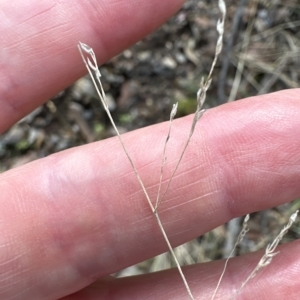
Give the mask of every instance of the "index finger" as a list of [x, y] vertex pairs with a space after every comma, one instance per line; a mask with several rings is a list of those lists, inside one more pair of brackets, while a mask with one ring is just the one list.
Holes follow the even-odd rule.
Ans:
[[13, 1], [6, 0], [1, 2], [0, 13], [1, 18], [0, 29], [1, 42], [0, 57], [0, 133], [5, 130], [36, 107], [69, 85], [84, 74], [85, 70], [77, 49], [78, 40], [85, 42], [93, 47], [100, 63], [102, 63], [137, 41], [160, 25], [178, 9], [184, 0], [161, 1], [157, 0], [143, 1], [138, 0], [124, 1], [109, 0], [69, 1]]
[[[1, 245], [0, 250], [2, 283], [0, 295], [17, 299], [55, 299], [72, 293], [86, 286], [97, 278], [110, 274], [168, 249], [134, 174], [118, 141], [113, 138], [107, 140], [68, 150], [7, 172], [0, 175], [1, 208], [0, 213]], [[191, 143], [172, 183], [171, 188], [159, 210], [164, 225], [173, 247], [198, 236], [236, 216], [278, 205], [294, 199], [300, 195], [300, 139], [300, 103], [298, 99], [299, 90], [290, 90], [224, 105], [207, 111], [197, 126]], [[151, 197], [155, 199], [158, 187], [161, 156], [167, 129], [166, 123], [125, 134], [124, 139]], [[190, 127], [191, 116], [175, 121], [169, 146], [168, 159], [165, 170], [165, 181], [170, 176], [182, 149], [182, 140], [186, 138]]]

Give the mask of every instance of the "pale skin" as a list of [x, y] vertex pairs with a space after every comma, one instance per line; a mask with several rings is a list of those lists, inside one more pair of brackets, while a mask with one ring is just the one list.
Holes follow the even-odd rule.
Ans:
[[[0, 174], [0, 299], [63, 300], [122, 299], [189, 299], [176, 269], [175, 270], [125, 279], [112, 279], [109, 274], [163, 252], [167, 248], [139, 185], [117, 139], [113, 138], [68, 150]], [[197, 126], [192, 140], [165, 199], [159, 209], [161, 218], [173, 246], [184, 243], [233, 218], [288, 202], [300, 196], [300, 90], [295, 89], [239, 101], [207, 111]], [[76, 46], [79, 40], [92, 46], [100, 63], [115, 55], [159, 26], [183, 4], [182, 0], [156, 0], [48, 1], [14, 1], [2, 0], [0, 6], [1, 19], [0, 24], [0, 131], [3, 132], [36, 107], [84, 74], [85, 70]], [[239, 299], [299, 299], [300, 283], [300, 243], [296, 241], [280, 247], [280, 253], [273, 262], [245, 287]], [[168, 124], [163, 123], [123, 135], [125, 143], [153, 200], [157, 190], [162, 150]], [[224, 265], [224, 260], [182, 269], [196, 299], [210, 299]], [[216, 299], [228, 299], [255, 266], [263, 253], [254, 253], [231, 260]], [[192, 122], [190, 116], [175, 121], [168, 152], [168, 161], [165, 172], [166, 179], [170, 175]]]

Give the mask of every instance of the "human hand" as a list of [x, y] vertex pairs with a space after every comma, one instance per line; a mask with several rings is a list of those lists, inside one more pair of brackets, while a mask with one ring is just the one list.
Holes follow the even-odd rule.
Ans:
[[[4, 173], [0, 175], [1, 208], [0, 213], [0, 299], [65, 299], [186, 299], [187, 295], [177, 271], [173, 270], [131, 278], [113, 279], [107, 275], [165, 251], [167, 248], [134, 174], [118, 141], [113, 138], [59, 153]], [[299, 197], [300, 161], [300, 103], [298, 99], [299, 90], [289, 90], [232, 103], [207, 111], [199, 123], [170, 190], [160, 208], [160, 215], [173, 246], [183, 243], [235, 217], [281, 204]], [[76, 47], [79, 39], [94, 47], [100, 62], [106, 60], [140, 38], [160, 24], [180, 6], [183, 1], [108, 1], [62, 2], [44, 1], [39, 3], [2, 1], [0, 35], [2, 39], [0, 85], [0, 127], [1, 133], [20, 118], [83, 74], [84, 68]], [[243, 299], [299, 299], [300, 249], [299, 241], [280, 247], [281, 252], [268, 267], [243, 290]], [[162, 146], [166, 136], [166, 124], [160, 124], [123, 135], [126, 145], [151, 196], [155, 196], [159, 178], [157, 171], [161, 160]], [[184, 272], [196, 299], [210, 299], [224, 265], [222, 261], [186, 267]], [[228, 299], [255, 266], [262, 254], [255, 253], [232, 259], [218, 294], [220, 299]], [[174, 121], [174, 138], [170, 143], [165, 175], [169, 175], [181, 150], [182, 142], [190, 128], [191, 116]]]

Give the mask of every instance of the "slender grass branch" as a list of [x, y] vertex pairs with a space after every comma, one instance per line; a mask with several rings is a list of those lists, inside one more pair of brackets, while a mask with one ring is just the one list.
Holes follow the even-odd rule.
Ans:
[[272, 261], [272, 259], [280, 252], [275, 252], [276, 249], [282, 239], [296, 220], [299, 211], [298, 210], [294, 213], [293, 213], [289, 219], [288, 223], [287, 223], [276, 237], [273, 242], [269, 244], [266, 248], [265, 253], [258, 263], [255, 268], [250, 274], [237, 291], [231, 299], [231, 300], [236, 299], [236, 298], [241, 292], [248, 282], [256, 276], [261, 269], [269, 265]]
[[215, 67], [218, 57], [222, 50], [223, 42], [224, 29], [226, 13], [226, 5], [224, 0], [219, 0], [218, 3], [219, 9], [222, 17], [218, 20], [217, 25], [218, 39], [216, 44], [215, 55], [208, 75], [205, 81], [203, 77], [200, 82], [200, 87], [197, 93], [197, 107], [194, 116], [189, 134], [180, 156], [169, 180], [168, 181], [167, 186], [161, 198], [157, 201], [156, 210], [157, 210], [159, 206], [163, 201], [168, 191], [172, 181], [185, 153], [195, 129], [197, 123], [204, 113], [206, 111], [202, 108], [206, 98], [206, 93], [210, 86], [212, 78], [213, 71]]
[[167, 157], [166, 156], [166, 151], [167, 145], [171, 135], [172, 124], [176, 114], [178, 106], [178, 102], [175, 104], [174, 104], [170, 114], [170, 118], [168, 132], [164, 145], [163, 153], [162, 158], [160, 174], [159, 186], [158, 189], [156, 202], [155, 206], [155, 210], [156, 212], [159, 204], [159, 202], [162, 184], [163, 174], [164, 166], [166, 162]]
[[152, 203], [151, 200], [134, 163], [128, 152], [121, 136], [110, 113], [106, 99], [106, 96], [101, 81], [101, 75], [98, 66], [95, 54], [92, 48], [80, 41], [78, 47], [79, 51], [95, 87], [98, 95], [113, 127], [117, 134], [118, 138], [135, 174], [150, 207], [157, 221], [159, 227], [175, 262], [186, 289], [191, 300], [195, 300], [176, 256], [160, 219], [158, 212], [158, 207], [163, 200], [168, 190], [189, 143], [195, 129], [196, 124], [204, 113], [202, 109], [206, 96], [206, 94], [211, 82], [211, 77], [218, 57], [221, 51], [222, 47], [226, 9], [224, 0], [219, 0], [218, 3], [221, 14], [221, 18], [217, 24], [217, 30], [219, 35], [216, 47], [215, 56], [208, 76], [206, 80], [202, 79], [200, 83], [200, 87], [197, 93], [197, 107], [191, 127], [191, 129], [187, 140], [184, 146], [176, 166], [169, 180], [166, 188], [161, 199], [160, 197], [164, 166], [166, 161], [166, 149], [168, 141], [170, 137], [172, 122], [175, 116], [177, 108], [177, 104], [173, 106], [171, 113], [168, 134], [165, 142], [162, 159], [160, 176], [158, 192], [155, 207]]
[[[130, 155], [127, 150], [123, 140], [115, 123], [108, 108], [106, 97], [100, 78], [101, 78], [100, 72], [97, 66], [97, 62], [96, 57], [92, 48], [85, 44], [80, 41], [78, 47], [82, 58], [89, 73], [95, 87], [98, 95], [105, 110], [115, 131], [116, 131], [118, 138], [127, 157], [146, 198], [151, 209], [157, 221], [159, 227], [170, 251], [172, 255], [185, 286], [189, 296], [191, 300], [194, 300], [192, 293], [178, 261], [168, 238], [161, 221], [157, 211], [154, 207], [152, 203], [148, 193], [143, 183], [135, 165]], [[85, 57], [84, 53], [90, 56], [89, 57]], [[90, 57], [92, 60], [91, 62]]]
[[225, 262], [223, 270], [216, 287], [212, 297], [211, 300], [214, 300], [217, 292], [218, 290], [225, 273], [229, 260], [234, 252], [236, 248], [242, 241], [244, 237], [249, 230], [248, 225], [248, 223], [250, 216], [248, 213], [244, 219], [242, 229], [240, 233], [234, 246]]

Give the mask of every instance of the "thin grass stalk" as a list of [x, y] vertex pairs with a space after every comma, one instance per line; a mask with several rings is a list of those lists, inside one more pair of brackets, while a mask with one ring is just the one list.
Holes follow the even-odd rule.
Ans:
[[[245, 59], [247, 55], [247, 51], [249, 46], [251, 33], [253, 29], [256, 19], [256, 18], [250, 22], [247, 27], [243, 40], [241, 50], [243, 50], [245, 54], [245, 56], [241, 57], [238, 62], [237, 68], [234, 80], [230, 94], [228, 100], [228, 102], [232, 102], [232, 101], [236, 100], [236, 97], [242, 76], [242, 75], [244, 68], [245, 63]], [[253, 9], [255, 12], [257, 9], [258, 2], [254, 0], [254, 4]]]
[[[194, 300], [192, 293], [178, 261], [168, 238], [161, 221], [157, 211], [154, 207], [151, 201], [147, 191], [135, 166], [132, 159], [127, 150], [122, 138], [116, 125], [111, 115], [107, 105], [106, 96], [100, 79], [101, 75], [98, 67], [96, 57], [92, 48], [85, 44], [81, 42], [79, 42], [78, 48], [82, 58], [88, 71], [90, 75], [99, 97], [112, 125], [116, 132], [119, 140], [126, 155], [136, 176], [151, 209], [157, 221], [159, 227], [170, 251], [176, 264], [177, 268], [179, 272], [188, 294], [191, 300]], [[92, 58], [93, 62], [88, 58], [85, 58], [83, 52], [87, 53]]]
[[218, 4], [221, 15], [221, 17], [218, 21], [216, 26], [218, 34], [218, 39], [216, 44], [215, 55], [208, 75], [205, 81], [203, 76], [200, 83], [200, 87], [197, 93], [197, 107], [194, 116], [189, 134], [180, 156], [169, 180], [168, 181], [167, 186], [160, 200], [158, 200], [156, 210], [157, 210], [159, 206], [164, 199], [166, 194], [168, 191], [172, 181], [185, 153], [195, 129], [197, 123], [204, 113], [206, 111], [202, 108], [206, 98], [206, 94], [209, 87], [211, 83], [212, 75], [214, 69], [218, 58], [222, 50], [223, 44], [224, 27], [225, 23], [226, 11], [226, 5], [224, 0], [218, 0]]
[[[207, 89], [209, 88], [211, 81], [211, 76], [217, 60], [222, 48], [225, 18], [226, 14], [226, 8], [224, 0], [219, 0], [218, 4], [221, 14], [221, 18], [217, 24], [217, 30], [219, 35], [216, 47], [215, 56], [208, 76], [206, 80], [202, 79], [200, 85], [200, 87], [197, 93], [197, 107], [189, 135], [179, 159], [170, 179], [169, 179], [167, 187], [161, 199], [157, 198], [155, 208], [153, 205], [133, 161], [126, 148], [122, 138], [116, 126], [108, 108], [105, 92], [104, 92], [100, 78], [101, 76], [93, 49], [80, 41], [78, 46], [81, 56], [90, 75], [99, 97], [105, 110], [116, 133], [124, 151], [132, 167], [149, 205], [155, 217], [169, 249], [172, 255], [185, 286], [191, 300], [195, 300], [189, 287], [176, 256], [171, 245], [163, 226], [158, 213], [158, 206], [164, 198], [169, 188], [171, 182], [176, 172], [181, 161], [195, 129], [196, 124], [204, 113], [202, 109], [206, 96]], [[170, 129], [169, 131], [164, 148], [162, 161], [160, 181], [160, 186], [162, 181], [162, 173], [166, 157], [165, 153], [166, 145], [169, 139]], [[89, 57], [86, 59], [83, 53], [84, 52], [92, 58], [92, 63]], [[174, 119], [175, 113], [173, 117], [171, 112], [171, 119]], [[159, 186], [159, 194], [161, 188]], [[173, 113], [174, 107], [172, 111]]]
[[214, 300], [217, 292], [218, 290], [225, 273], [229, 260], [234, 252], [236, 248], [242, 241], [244, 237], [249, 230], [248, 225], [248, 223], [250, 216], [248, 213], [244, 219], [242, 229], [240, 233], [234, 246], [225, 262], [223, 270], [216, 287], [212, 297], [211, 300]]
[[167, 157], [166, 156], [166, 151], [167, 145], [171, 135], [172, 124], [176, 114], [178, 106], [178, 102], [175, 104], [174, 104], [170, 114], [169, 127], [168, 132], [164, 145], [163, 153], [162, 158], [160, 174], [159, 185], [158, 189], [156, 202], [155, 207], [155, 212], [157, 209], [159, 204], [159, 200], [161, 191], [162, 183], [163, 176], [164, 166], [166, 162]]
[[236, 298], [241, 292], [248, 282], [256, 276], [261, 269], [269, 265], [272, 261], [272, 259], [280, 252], [275, 252], [276, 249], [280, 242], [283, 238], [290, 228], [295, 222], [299, 211], [297, 210], [296, 212], [291, 215], [288, 222], [276, 237], [273, 242], [269, 244], [266, 248], [265, 253], [258, 263], [255, 268], [243, 283], [231, 299], [231, 300], [236, 299]]
[[[115, 131], [125, 153], [131, 165], [144, 193], [151, 208], [154, 212], [154, 208], [149, 197], [144, 185], [136, 168], [126, 148], [122, 138], [108, 108], [106, 97], [100, 78], [101, 76], [100, 71], [98, 70], [96, 58], [93, 49], [87, 45], [81, 42], [79, 42], [78, 48], [80, 52], [82, 58], [85, 64], [93, 83], [99, 97], [107, 115], [108, 115], [110, 121]], [[82, 51], [83, 51], [91, 56], [93, 60], [93, 65], [89, 58], [85, 58]], [[94, 75], [92, 71], [96, 72]], [[100, 86], [100, 91], [99, 89]]]

